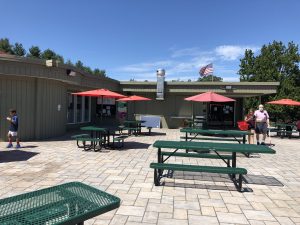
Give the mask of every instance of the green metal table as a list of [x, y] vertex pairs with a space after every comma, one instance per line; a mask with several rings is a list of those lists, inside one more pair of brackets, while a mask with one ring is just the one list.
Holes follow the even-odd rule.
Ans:
[[201, 142], [179, 141], [169, 141], [157, 140], [152, 146], [158, 148], [157, 159], [158, 159], [158, 163], [164, 163], [171, 155], [164, 160], [162, 160], [162, 156], [161, 151], [162, 148], [172, 149], [176, 149], [172, 152], [175, 153], [179, 150], [207, 150], [212, 151], [219, 155], [219, 152], [225, 152], [232, 153], [232, 167], [236, 167], [236, 154], [239, 153], [253, 153], [276, 154], [275, 150], [263, 145], [258, 145], [248, 144], [246, 145], [227, 143]]
[[253, 135], [252, 133], [247, 131], [233, 130], [219, 130], [203, 129], [185, 128], [182, 129], [180, 129], [180, 132], [184, 132], [185, 134], [186, 140], [185, 138], [186, 142], [189, 138], [188, 134], [195, 134], [195, 136], [189, 139], [191, 139], [196, 138], [199, 134], [208, 135], [225, 135], [229, 137], [233, 137], [236, 141], [240, 143], [240, 141], [236, 138], [238, 137], [242, 137], [243, 139], [242, 141], [244, 145], [246, 142], [246, 135]]
[[126, 127], [132, 128], [136, 128], [138, 129], [138, 133], [141, 134], [142, 123], [144, 123], [147, 121], [143, 120], [128, 120], [124, 121], [125, 128]]
[[106, 128], [94, 126], [87, 126], [79, 128], [84, 131], [88, 131], [91, 133], [91, 137], [94, 138], [94, 137], [98, 139], [99, 139], [99, 147], [101, 148], [102, 146], [107, 147], [111, 146], [110, 145], [110, 136], [115, 134], [115, 131], [117, 130], [114, 130]]
[[11, 197], [0, 200], [0, 225], [65, 225], [84, 224], [84, 221], [119, 207], [120, 205], [120, 199], [117, 197], [79, 182], [73, 182], [64, 184]]
[[[295, 124], [289, 124], [277, 123], [276, 122], [274, 131], [276, 131], [278, 136], [280, 136], [282, 138], [287, 136], [287, 137], [291, 138]], [[272, 129], [271, 130], [272, 132]]]

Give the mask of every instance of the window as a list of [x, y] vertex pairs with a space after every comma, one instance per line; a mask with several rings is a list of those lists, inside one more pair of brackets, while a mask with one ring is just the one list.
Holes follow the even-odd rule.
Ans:
[[91, 103], [91, 97], [84, 97], [84, 122], [90, 122], [90, 113], [91, 109], [90, 111]]
[[72, 124], [79, 123], [90, 122], [91, 118], [91, 97], [81, 96], [72, 95], [71, 93], [68, 93], [68, 104], [67, 119], [67, 123]]
[[77, 96], [76, 109], [76, 122], [78, 123], [82, 122], [82, 104], [83, 106], [82, 102], [83, 98], [82, 96]]
[[67, 123], [74, 123], [74, 107], [75, 103], [74, 105], [75, 97], [77, 97], [71, 94], [68, 94], [68, 104], [67, 119]]

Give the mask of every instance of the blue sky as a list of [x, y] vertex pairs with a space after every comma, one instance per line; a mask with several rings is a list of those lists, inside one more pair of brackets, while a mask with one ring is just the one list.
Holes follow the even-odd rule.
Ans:
[[296, 44], [300, 44], [300, 0], [258, 0], [246, 1], [234, 0], [230, 1], [216, 0], [201, 1], [197, 0], [115, 0], [75, 1], [67, 0], [37, 1], [30, 0], [24, 1], [6, 0], [0, 0], [0, 18], [1, 24], [0, 37], [7, 37], [13, 42], [21, 42], [27, 50], [31, 45], [38, 45], [42, 49], [50, 48], [74, 62], [79, 59], [92, 68], [105, 69], [110, 77], [121, 80], [128, 80], [132, 78], [139, 80], [156, 80], [155, 71], [159, 68], [165, 68], [167, 72], [167, 79], [196, 80], [199, 76], [198, 72], [200, 67], [211, 62], [214, 64], [215, 74], [222, 77], [227, 81], [233, 81], [238, 79], [239, 59], [246, 48], [251, 48], [257, 52], [262, 45], [276, 40], [286, 42], [293, 40]]

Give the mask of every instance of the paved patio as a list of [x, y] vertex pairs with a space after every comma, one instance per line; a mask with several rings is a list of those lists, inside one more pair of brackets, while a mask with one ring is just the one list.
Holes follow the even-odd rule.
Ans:
[[[154, 130], [154, 136], [130, 137], [126, 141], [124, 150], [105, 150], [101, 152], [85, 152], [77, 148], [75, 141], [69, 140], [58, 140], [38, 142], [22, 143], [24, 147], [19, 151], [5, 149], [6, 143], [0, 143], [0, 198], [6, 197], [71, 181], [80, 181], [106, 191], [121, 198], [122, 202], [120, 208], [97, 217], [86, 222], [86, 224], [104, 225], [109, 224], [123, 225], [150, 224], [168, 225], [233, 224], [300, 224], [300, 139], [288, 139], [272, 138], [277, 154], [273, 155], [256, 155], [251, 158], [247, 158], [241, 154], [238, 158], [238, 166], [246, 168], [248, 172], [248, 184], [243, 184], [246, 188], [254, 190], [251, 192], [238, 193], [226, 175], [206, 174], [175, 173], [174, 178], [166, 179], [166, 186], [155, 187], [153, 183], [153, 170], [149, 168], [149, 164], [156, 160], [156, 150], [150, 145], [156, 140], [179, 140], [180, 134], [179, 130]], [[197, 164], [216, 165], [221, 165], [221, 160], [176, 158], [171, 161]], [[183, 175], [186, 179], [180, 179]]]

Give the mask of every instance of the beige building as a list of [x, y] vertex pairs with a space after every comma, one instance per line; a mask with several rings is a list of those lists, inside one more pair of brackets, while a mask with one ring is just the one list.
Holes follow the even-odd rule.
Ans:
[[[238, 82], [229, 83], [225, 82], [164, 82], [164, 100], [156, 100], [157, 94], [157, 82], [120, 82], [110, 78], [91, 75], [70, 66], [54, 62], [46, 64], [45, 61], [0, 54], [0, 139], [5, 140], [8, 127], [8, 123], [5, 119], [10, 108], [16, 108], [19, 116], [19, 132], [22, 140], [30, 140], [43, 139], [63, 135], [70, 129], [74, 129], [87, 124], [112, 124], [117, 123], [117, 103], [113, 100], [106, 100], [102, 102], [95, 98], [75, 96], [70, 93], [92, 89], [105, 88], [128, 95], [136, 94], [152, 98], [152, 101], [129, 104], [128, 113], [132, 115], [133, 111], [138, 115], [153, 115], [160, 116], [163, 127], [175, 128], [179, 126], [182, 118], [189, 117], [193, 114], [208, 117], [212, 124], [218, 125], [221, 120], [227, 121], [227, 125], [234, 126], [236, 121], [241, 119], [243, 114], [243, 98], [253, 96], [259, 96], [276, 93], [279, 82], [254, 83]], [[192, 111], [192, 103], [182, 100], [186, 97], [207, 91], [213, 91], [236, 99], [236, 103], [227, 105], [195, 103]], [[99, 111], [102, 103], [107, 110], [104, 121], [99, 119]], [[221, 112], [225, 107], [224, 116], [220, 118]]]

